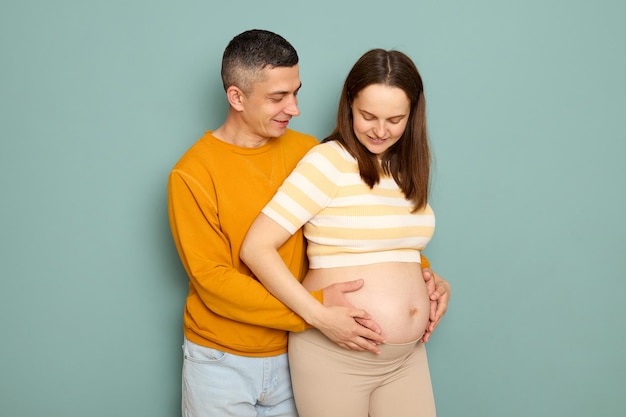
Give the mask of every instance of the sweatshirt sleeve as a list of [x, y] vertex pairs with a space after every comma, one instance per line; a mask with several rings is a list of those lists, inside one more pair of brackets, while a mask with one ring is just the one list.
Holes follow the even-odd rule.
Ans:
[[[237, 269], [233, 261], [233, 250], [226, 235], [221, 230], [215, 195], [212, 184], [199, 183], [195, 178], [180, 170], [173, 170], [168, 180], [168, 204], [170, 224], [174, 240], [182, 262], [190, 279], [190, 298], [195, 296], [197, 300], [191, 304], [188, 300], [187, 308], [207, 309], [213, 314], [239, 322], [287, 331], [301, 331], [310, 327], [305, 321], [272, 295], [259, 281]], [[313, 294], [319, 301], [323, 300], [321, 291]], [[238, 261], [238, 247], [236, 257]]]

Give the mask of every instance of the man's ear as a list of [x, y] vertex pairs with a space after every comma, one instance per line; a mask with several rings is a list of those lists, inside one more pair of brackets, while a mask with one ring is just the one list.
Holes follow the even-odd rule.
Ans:
[[243, 111], [243, 106], [244, 96], [243, 91], [239, 88], [235, 86], [230, 86], [226, 91], [226, 96], [229, 103], [231, 107], [232, 107], [237, 111]]

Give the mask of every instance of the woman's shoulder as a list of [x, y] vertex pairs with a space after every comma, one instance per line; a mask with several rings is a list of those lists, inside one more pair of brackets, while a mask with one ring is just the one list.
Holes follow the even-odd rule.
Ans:
[[334, 163], [338, 164], [355, 161], [354, 159], [346, 149], [339, 142], [332, 140], [334, 141], [329, 141], [323, 142], [313, 147], [309, 153], [315, 155], [319, 155], [325, 158]]

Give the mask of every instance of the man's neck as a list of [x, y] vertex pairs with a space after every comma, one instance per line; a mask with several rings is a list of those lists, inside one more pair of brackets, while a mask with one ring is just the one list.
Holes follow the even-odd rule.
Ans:
[[227, 118], [223, 125], [212, 132], [213, 136], [222, 141], [230, 144], [244, 148], [257, 148], [266, 144], [271, 138], [258, 136], [253, 134], [246, 127]]

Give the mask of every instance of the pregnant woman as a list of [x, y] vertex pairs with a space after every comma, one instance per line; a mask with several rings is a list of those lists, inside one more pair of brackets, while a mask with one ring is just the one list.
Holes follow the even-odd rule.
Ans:
[[[425, 348], [420, 341], [428, 324], [430, 302], [421, 271], [421, 252], [433, 234], [435, 222], [428, 200], [430, 155], [426, 125], [424, 92], [420, 74], [411, 59], [401, 52], [375, 49], [364, 54], [355, 64], [346, 79], [340, 99], [336, 127], [332, 134], [305, 156], [252, 225], [242, 247], [241, 258], [262, 283], [278, 298], [307, 321], [313, 327], [303, 332], [290, 334], [288, 351], [295, 399], [300, 417], [435, 417], [435, 408]], [[374, 354], [364, 348], [373, 341], [361, 338], [348, 342], [325, 324], [337, 316], [336, 309], [323, 306], [309, 293], [354, 278], [363, 279], [363, 288], [345, 296], [350, 305], [369, 313], [352, 318], [378, 331], [384, 341]], [[280, 246], [301, 226], [308, 241], [307, 254], [310, 268], [301, 285], [288, 270], [279, 256]]]

